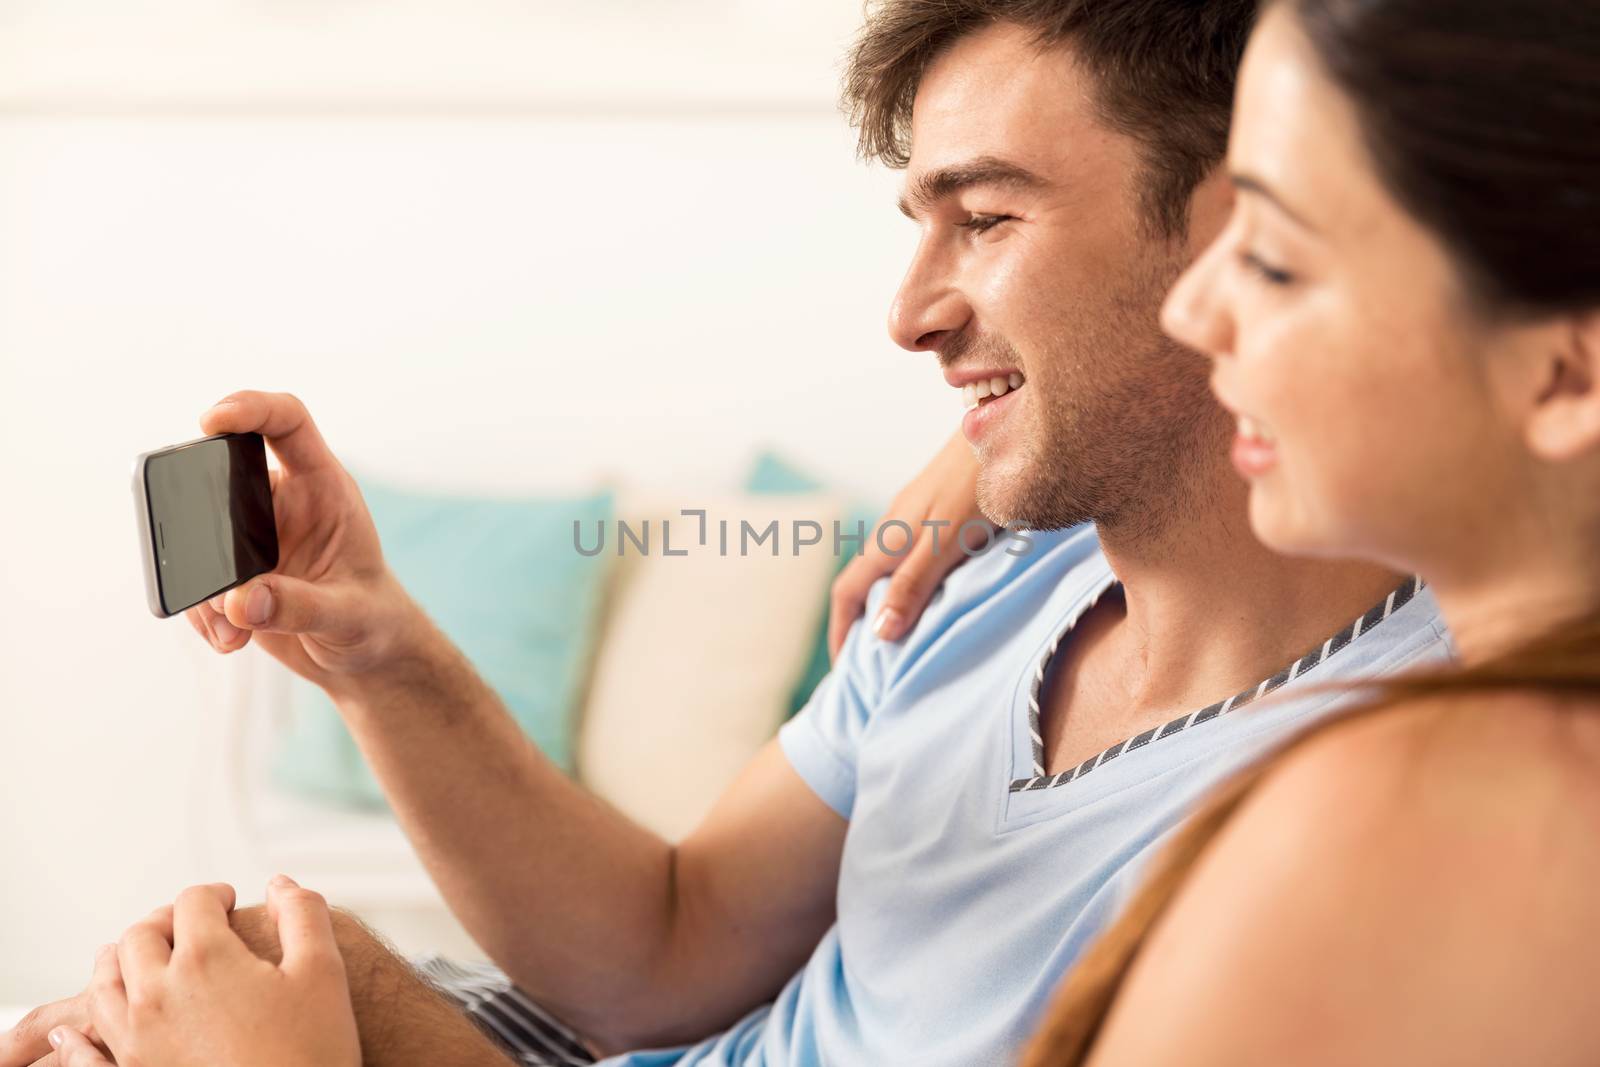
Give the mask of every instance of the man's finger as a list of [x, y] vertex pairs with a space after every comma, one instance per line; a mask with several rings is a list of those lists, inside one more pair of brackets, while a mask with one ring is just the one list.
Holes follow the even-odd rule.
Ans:
[[76, 1026], [88, 1024], [90, 1018], [84, 998], [73, 998], [38, 1007], [26, 1015], [11, 1029], [0, 1035], [0, 1067], [28, 1067], [52, 1052], [47, 1037], [52, 1028], [62, 1025]]
[[213, 605], [213, 601], [221, 600], [221, 594], [189, 609], [199, 621], [194, 625], [219, 653], [235, 653], [250, 641], [250, 630], [244, 630], [228, 621]]
[[193, 952], [198, 949], [203, 951], [237, 942], [227, 918], [237, 899], [233, 886], [223, 883], [189, 886], [180, 893], [173, 907], [173, 953]]
[[59, 1027], [51, 1032], [50, 1039], [61, 1067], [114, 1067], [112, 1061], [106, 1058], [103, 1053], [80, 1032], [69, 1027]]
[[241, 391], [229, 395], [201, 415], [200, 422], [202, 431], [207, 434], [256, 432], [263, 435], [285, 469], [295, 473], [308, 473], [337, 466], [337, 461], [326, 445], [303, 403], [291, 394]]
[[275, 918], [283, 954], [281, 968], [290, 974], [314, 971], [325, 972], [334, 966], [342, 970], [343, 959], [334, 933], [331, 914], [325, 899], [319, 893], [301, 888], [286, 876], [278, 875], [267, 886], [269, 909]]
[[224, 644], [219, 638], [215, 628], [215, 622], [219, 617], [217, 612], [206, 603], [202, 603], [186, 610], [184, 614], [198, 634], [217, 652], [226, 652]]
[[336, 590], [308, 581], [277, 574], [268, 574], [227, 592], [225, 604], [228, 622], [244, 630], [296, 634], [337, 634], [354, 628], [349, 609], [350, 599]]
[[204, 605], [188, 608], [184, 615], [198, 635], [215, 649], [216, 645], [214, 637], [208, 625], [205, 621], [201, 609]]

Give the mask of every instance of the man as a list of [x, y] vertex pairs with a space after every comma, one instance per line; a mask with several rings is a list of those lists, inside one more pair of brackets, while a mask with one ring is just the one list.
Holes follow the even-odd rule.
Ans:
[[[991, 519], [1047, 532], [1004, 541], [953, 574], [904, 639], [886, 643], [857, 625], [809, 706], [757, 757], [692, 836], [673, 848], [586, 795], [528, 746], [495, 697], [385, 571], [373, 529], [353, 484], [293, 398], [238, 393], [203, 417], [206, 431], [260, 429], [280, 456], [284, 566], [191, 616], [198, 630], [224, 652], [253, 640], [331, 693], [387, 792], [397, 815], [457, 916], [522, 992], [434, 964], [482, 1028], [529, 1063], [582, 1061], [584, 1048], [620, 1054], [615, 1065], [1000, 1063], [1018, 1048], [1055, 983], [1112, 913], [1151, 851], [1208, 785], [1337, 701], [1314, 684], [1389, 670], [1444, 653], [1431, 602], [1415, 583], [1364, 565], [1277, 559], [1250, 537], [1243, 486], [1227, 467], [1228, 423], [1207, 393], [1205, 362], [1160, 336], [1156, 314], [1166, 286], [1224, 222], [1231, 194], [1219, 173], [1232, 81], [1254, 4], [1109, 0], [889, 0], [872, 10], [846, 79], [864, 151], [908, 170], [902, 208], [920, 227], [920, 244], [890, 314], [890, 331], [906, 349], [932, 353], [971, 405], [962, 425], [980, 460], [979, 498]], [[497, 1055], [353, 922], [339, 924], [368, 1062], [494, 1062]], [[0, 1067], [43, 1055], [37, 1035], [82, 1013], [65, 1001], [0, 1045]], [[1273, 706], [1235, 711], [1273, 689]]]

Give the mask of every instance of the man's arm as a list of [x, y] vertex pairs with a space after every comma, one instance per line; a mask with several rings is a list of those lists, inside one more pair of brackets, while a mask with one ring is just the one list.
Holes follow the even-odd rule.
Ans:
[[756, 756], [694, 833], [675, 848], [577, 786], [537, 750], [457, 650], [436, 634], [424, 655], [338, 699], [340, 708], [408, 836], [457, 917], [495, 962], [540, 1004], [609, 1051], [697, 1040], [772, 997], [805, 960], [833, 920], [838, 871], [847, 823], [812, 792], [773, 741]]
[[[445, 1067], [513, 1067], [514, 1062], [495, 1045], [451, 1001], [429, 985], [377, 935], [350, 914], [334, 910], [333, 928], [344, 962], [361, 1043], [364, 1067], [412, 1067], [420, 1063]], [[46, 1035], [58, 1025], [91, 1032], [86, 994], [34, 1010], [9, 1033], [0, 1034], [0, 1067], [60, 1067], [59, 1055], [51, 1050]], [[263, 905], [235, 910], [229, 918], [232, 928], [259, 957], [277, 964], [282, 956], [276, 925]]]
[[698, 832], [675, 848], [576, 786], [535, 748], [460, 652], [433, 626], [388, 570], [359, 489], [328, 448], [303, 405], [291, 395], [236, 393], [202, 416], [204, 432], [261, 432], [283, 466], [273, 488], [280, 544], [279, 568], [190, 611], [190, 621], [215, 649], [230, 653], [253, 641], [333, 697], [413, 844], [456, 915], [483, 948], [516, 982], [575, 1028], [611, 1049], [697, 1039], [771, 997], [804, 960], [831, 922], [846, 822], [807, 787], [774, 744], [758, 756]]

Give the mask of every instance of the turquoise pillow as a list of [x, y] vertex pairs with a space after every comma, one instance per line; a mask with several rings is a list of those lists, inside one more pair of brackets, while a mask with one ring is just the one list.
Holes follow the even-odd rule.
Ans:
[[[574, 546], [573, 521], [581, 522], [586, 544], [592, 543], [597, 523], [609, 523], [613, 514], [612, 494], [547, 499], [490, 499], [416, 494], [361, 480], [362, 491], [378, 529], [387, 563], [417, 602], [468, 657], [532, 740], [563, 770], [572, 770], [576, 717], [596, 633], [608, 567], [608, 555], [583, 556]], [[273, 764], [273, 778], [282, 786], [323, 800], [363, 807], [386, 807], [381, 790], [329, 699], [317, 687], [296, 678], [292, 704], [293, 724]]]
[[[764, 451], [758, 455], [745, 481], [745, 491], [756, 494], [773, 494], [818, 492], [824, 489], [822, 483], [788, 462], [785, 458], [771, 451]], [[789, 700], [788, 716], [804, 707], [816, 687], [832, 668], [827, 639], [831, 601], [824, 608], [807, 665]], [[840, 520], [844, 534], [854, 534], [858, 520], [869, 534], [882, 510], [855, 503]], [[830, 582], [853, 558], [854, 542], [846, 542], [844, 550], [836, 560], [830, 575]], [[825, 541], [831, 543], [831, 529], [824, 534]]]

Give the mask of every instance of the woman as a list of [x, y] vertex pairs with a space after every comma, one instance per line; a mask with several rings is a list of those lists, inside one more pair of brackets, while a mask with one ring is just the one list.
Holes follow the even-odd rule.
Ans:
[[[278, 929], [283, 958], [276, 964], [258, 958], [233, 930], [227, 916], [234, 903], [232, 888], [220, 885], [186, 889], [172, 907], [160, 909], [128, 931], [119, 944], [101, 947], [91, 983], [93, 1033], [115, 1054], [117, 1067], [360, 1067], [362, 1056], [342, 958], [324, 899], [280, 874], [267, 887], [267, 908]], [[111, 1067], [112, 1063], [83, 1032], [59, 1026], [48, 1036], [62, 1067]]]
[[1320, 726], [1222, 791], [1182, 833], [1129, 909], [1066, 980], [1024, 1064], [1595, 1063], [1600, 1056], [1600, 894], [1600, 399], [1600, 12], [1590, 0], [1278, 0], [1265, 8], [1242, 67], [1227, 165], [1238, 194], [1231, 223], [1168, 297], [1163, 323], [1173, 336], [1213, 357], [1215, 393], [1240, 419], [1233, 460], [1251, 486], [1250, 521], [1263, 542], [1284, 552], [1364, 557], [1428, 579], [1454, 636], [1463, 670], [1381, 686], [1372, 707]]
[[1504, 9], [1475, 0], [1439, 12], [1416, 0], [1328, 4], [1286, 0], [1267, 11], [1245, 67], [1232, 159], [1241, 190], [1236, 221], [1173, 295], [1167, 321], [1178, 337], [1217, 356], [1219, 393], [1244, 416], [1235, 456], [1252, 485], [1252, 521], [1265, 541], [1290, 552], [1360, 553], [1430, 578], [1457, 635], [1465, 670], [1448, 679], [1393, 687], [1387, 704], [1319, 731], [1234, 785], [1178, 839], [1165, 867], [1064, 988], [1028, 1061], [1131, 1063], [1586, 1062], [1600, 1038], [1586, 1003], [1596, 984], [1600, 917], [1588, 899], [1600, 875], [1600, 714], [1600, 636], [1586, 618], [1600, 602], [1595, 540], [1600, 521], [1600, 217], [1600, 159], [1585, 138], [1600, 126], [1594, 18], [1574, 6], [1538, 0]]

